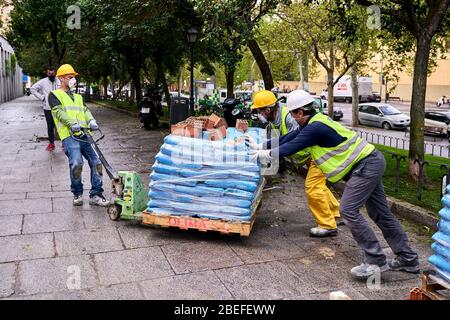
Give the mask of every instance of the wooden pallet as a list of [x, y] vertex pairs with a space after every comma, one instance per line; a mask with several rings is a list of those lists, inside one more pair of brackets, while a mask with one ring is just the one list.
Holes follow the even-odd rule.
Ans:
[[257, 212], [262, 200], [262, 192], [265, 185], [265, 179], [263, 178], [257, 189], [255, 200], [251, 209], [251, 219], [248, 221], [232, 221], [221, 219], [198, 218], [189, 216], [183, 216], [156, 214], [144, 211], [142, 214], [142, 225], [158, 225], [162, 227], [176, 227], [183, 230], [194, 229], [204, 232], [211, 231], [217, 231], [223, 234], [238, 234], [242, 236], [249, 236], [255, 221]]
[[449, 300], [450, 295], [444, 295], [444, 292], [450, 290], [450, 286], [447, 282], [442, 279], [432, 271], [424, 271], [422, 274], [422, 287], [420, 288], [417, 287], [412, 289], [410, 292], [410, 296], [409, 300]]

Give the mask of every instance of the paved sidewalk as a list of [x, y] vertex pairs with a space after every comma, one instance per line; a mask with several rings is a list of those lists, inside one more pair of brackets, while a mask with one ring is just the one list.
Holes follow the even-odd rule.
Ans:
[[[84, 207], [73, 207], [69, 184], [68, 162], [58, 141], [55, 153], [45, 151], [46, 141], [33, 142], [33, 135], [46, 136], [45, 121], [39, 104], [33, 97], [25, 97], [0, 106], [0, 294], [0, 298], [15, 299], [327, 299], [330, 291], [341, 290], [354, 299], [404, 299], [411, 288], [419, 284], [419, 275], [391, 272], [387, 273], [378, 288], [353, 280], [349, 274], [350, 268], [360, 263], [361, 254], [347, 228], [341, 227], [338, 237], [330, 239], [311, 239], [307, 233], [314, 224], [306, 204], [303, 178], [287, 176], [281, 185], [285, 189], [266, 192], [251, 237], [225, 236], [215, 233], [186, 232], [174, 229], [146, 228], [135, 222], [114, 222], [109, 220], [105, 209], [92, 207], [88, 205], [89, 169], [86, 163], [83, 175], [86, 189]], [[107, 137], [99, 145], [115, 170], [137, 170], [147, 184], [151, 165], [166, 132], [162, 131], [144, 131], [136, 118], [92, 106], [93, 113]], [[409, 232], [411, 241], [420, 254], [424, 267], [431, 250], [426, 240]], [[109, 195], [110, 183], [105, 176], [105, 189]]]

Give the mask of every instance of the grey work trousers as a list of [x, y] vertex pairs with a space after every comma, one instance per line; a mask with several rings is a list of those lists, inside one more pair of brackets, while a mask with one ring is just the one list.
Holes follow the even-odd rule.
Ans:
[[385, 239], [399, 260], [408, 265], [418, 265], [418, 254], [410, 247], [407, 235], [398, 221], [390, 211], [387, 202], [382, 182], [382, 177], [385, 171], [386, 163], [383, 154], [376, 149], [370, 155], [356, 164], [347, 182], [340, 204], [340, 212], [342, 217], [360, 248], [364, 251], [366, 263], [382, 266], [386, 263], [386, 257], [375, 234], [364, 217], [360, 213], [359, 209], [365, 205], [369, 216], [376, 224], [380, 228]]

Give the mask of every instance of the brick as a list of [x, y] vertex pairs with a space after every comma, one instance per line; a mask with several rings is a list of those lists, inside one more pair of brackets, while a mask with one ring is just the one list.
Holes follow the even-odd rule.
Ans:
[[221, 127], [216, 129], [210, 130], [208, 132], [208, 140], [213, 141], [218, 141], [223, 140], [226, 136], [227, 131], [225, 126], [221, 126]]
[[238, 119], [237, 118], [236, 125], [236, 129], [239, 131], [244, 132], [248, 130], [248, 122], [246, 120]]

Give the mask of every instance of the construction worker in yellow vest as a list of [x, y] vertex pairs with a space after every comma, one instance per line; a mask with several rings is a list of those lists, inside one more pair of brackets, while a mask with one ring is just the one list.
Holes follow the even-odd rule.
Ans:
[[[300, 165], [308, 164], [308, 171], [305, 182], [305, 190], [309, 207], [318, 226], [310, 229], [310, 236], [315, 237], [328, 237], [337, 235], [337, 223], [342, 224], [339, 220], [340, 216], [339, 211], [339, 203], [326, 185], [326, 177], [311, 159], [310, 155], [308, 150], [303, 150], [291, 156], [296, 163]], [[286, 107], [280, 106], [274, 93], [268, 90], [264, 90], [254, 93], [252, 109], [258, 113], [258, 118], [263, 122], [270, 122], [273, 128], [279, 129], [282, 136], [299, 129], [299, 125], [296, 120], [292, 117]]]
[[56, 127], [64, 148], [64, 151], [69, 161], [71, 186], [71, 190], [74, 196], [73, 205], [80, 206], [83, 204], [83, 188], [82, 179], [83, 157], [87, 160], [91, 170], [91, 181], [92, 187], [90, 191], [90, 205], [107, 206], [109, 203], [103, 195], [102, 180], [102, 165], [97, 155], [90, 144], [87, 142], [87, 138], [82, 129], [98, 130], [98, 126], [94, 118], [88, 108], [84, 104], [82, 96], [70, 91], [76, 87], [76, 78], [77, 74], [71, 65], [63, 64], [57, 71], [56, 75], [60, 81], [60, 89], [54, 90], [49, 93], [48, 100]]
[[[354, 239], [364, 253], [363, 263], [349, 270], [355, 278], [367, 278], [388, 270], [403, 271], [414, 273], [420, 272], [418, 255], [411, 247], [407, 236], [401, 225], [389, 209], [387, 202], [382, 180], [386, 165], [384, 156], [371, 144], [360, 138], [357, 133], [345, 127], [326, 116], [315, 111], [313, 98], [298, 91], [293, 91], [287, 98], [286, 106], [292, 117], [301, 125], [302, 129], [294, 131], [276, 141], [266, 141], [267, 149], [256, 149], [251, 146], [250, 154], [254, 162], [257, 158], [263, 164], [271, 163], [275, 157], [289, 156], [303, 150], [308, 149], [316, 165], [324, 174], [330, 182], [335, 183], [342, 180], [347, 182], [340, 203], [340, 212]], [[373, 230], [359, 210], [362, 206], [366, 207], [368, 215], [381, 230], [384, 238], [396, 257], [388, 260]], [[272, 149], [272, 144], [279, 146]]]

